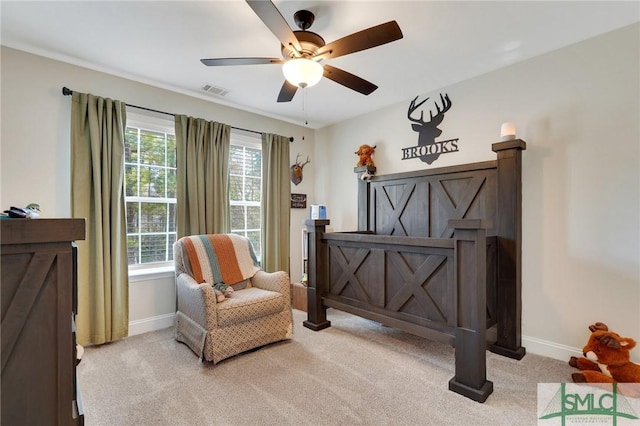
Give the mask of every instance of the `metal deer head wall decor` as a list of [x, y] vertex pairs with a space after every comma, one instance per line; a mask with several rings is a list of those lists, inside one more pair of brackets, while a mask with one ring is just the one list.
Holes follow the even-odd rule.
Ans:
[[290, 170], [291, 182], [297, 185], [302, 181], [303, 177], [303, 169], [306, 164], [310, 163], [310, 160], [308, 156], [305, 162], [301, 164], [298, 159], [301, 154], [297, 154], [295, 164], [291, 165]]
[[417, 96], [412, 100], [408, 109], [407, 116], [412, 123], [412, 129], [419, 134], [417, 146], [402, 148], [403, 154], [403, 160], [415, 158], [420, 158], [420, 160], [429, 164], [435, 161], [441, 154], [458, 151], [458, 138], [444, 141], [436, 141], [435, 139], [443, 133], [438, 127], [442, 122], [444, 118], [444, 114], [450, 109], [452, 104], [447, 94], [444, 95], [440, 94], [440, 101], [442, 107], [435, 101], [436, 113], [434, 116], [433, 111], [429, 110], [430, 118], [427, 122], [424, 119], [424, 111], [420, 111], [420, 119], [413, 116], [414, 112], [430, 99], [428, 98], [416, 104]]

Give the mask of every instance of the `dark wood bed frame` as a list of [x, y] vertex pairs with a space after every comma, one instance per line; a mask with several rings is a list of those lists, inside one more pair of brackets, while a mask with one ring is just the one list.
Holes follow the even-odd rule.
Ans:
[[358, 232], [326, 233], [329, 220], [308, 220], [308, 318], [302, 325], [317, 332], [330, 326], [326, 313], [328, 307], [344, 311], [427, 338], [448, 343], [455, 348], [455, 375], [449, 382], [449, 389], [482, 403], [493, 392], [493, 383], [486, 379], [487, 328], [496, 327], [496, 341], [488, 348], [493, 352], [519, 360], [526, 354], [521, 342], [521, 176], [522, 151], [526, 149], [525, 141], [516, 139], [491, 145], [497, 160], [455, 166], [379, 176], [364, 181], [359, 178], [366, 171], [376, 171], [365, 166], [354, 169], [358, 177]]

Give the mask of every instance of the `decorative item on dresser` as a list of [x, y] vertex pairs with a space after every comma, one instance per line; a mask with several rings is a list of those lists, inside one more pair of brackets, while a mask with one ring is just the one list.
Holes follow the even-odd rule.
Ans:
[[[521, 342], [521, 173], [522, 151], [526, 149], [525, 141], [514, 139], [491, 145], [498, 160], [388, 175], [376, 175], [365, 181], [358, 179], [358, 232], [326, 233], [327, 220], [306, 221], [308, 233], [308, 319], [303, 323], [305, 327], [318, 331], [330, 326], [326, 311], [328, 307], [345, 311], [424, 337], [448, 343], [455, 347], [455, 375], [449, 382], [449, 389], [482, 403], [493, 392], [493, 382], [486, 380], [486, 328], [497, 325], [497, 341], [490, 347], [493, 352], [519, 360], [526, 354]], [[361, 174], [367, 170], [359, 166], [354, 172]]]
[[1, 392], [2, 396], [1, 421], [2, 425], [83, 425], [84, 421], [76, 379], [76, 350], [74, 317], [77, 310], [76, 277], [76, 248], [73, 241], [85, 239], [85, 219], [4, 219], [0, 221], [1, 265]]

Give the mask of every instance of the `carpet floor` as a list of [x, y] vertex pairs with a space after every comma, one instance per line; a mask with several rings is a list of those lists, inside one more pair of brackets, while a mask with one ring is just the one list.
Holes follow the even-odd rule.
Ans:
[[187, 346], [174, 340], [172, 328], [134, 336], [109, 344], [86, 348], [82, 362], [77, 367], [86, 425], [145, 425], [537, 425], [537, 383], [570, 382], [573, 369], [565, 362], [531, 354], [518, 361], [487, 352], [487, 378], [493, 382], [494, 390], [485, 403], [481, 404], [448, 390], [448, 382], [454, 374], [454, 349], [447, 345], [427, 340], [368, 320], [330, 309], [327, 315], [333, 326], [316, 333], [301, 326], [307, 314], [294, 309], [294, 336], [291, 340], [270, 345], [228, 359], [218, 364], [201, 363]]

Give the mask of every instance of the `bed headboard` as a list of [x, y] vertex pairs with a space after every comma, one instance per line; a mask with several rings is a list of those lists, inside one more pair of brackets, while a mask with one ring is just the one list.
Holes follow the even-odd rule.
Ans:
[[[496, 161], [481, 163], [390, 175], [373, 178], [369, 185], [369, 203], [368, 215], [371, 231], [380, 235], [413, 236], [447, 238], [453, 236], [453, 229], [448, 227], [449, 219], [489, 219], [493, 225], [496, 218]], [[489, 229], [486, 234], [495, 235], [495, 229]]]
[[[519, 206], [521, 173], [519, 152], [526, 149], [526, 145], [521, 139], [494, 144], [491, 149], [499, 154], [497, 160], [394, 174], [374, 176], [368, 181], [359, 181], [358, 229], [381, 235], [412, 236], [447, 238], [452, 236], [454, 230], [448, 227], [449, 219], [486, 219], [493, 225], [487, 232], [488, 236], [499, 235], [496, 226], [505, 215], [512, 216], [519, 222], [519, 212], [513, 202], [507, 202], [515, 195]], [[366, 170], [362, 167], [355, 170], [360, 174]], [[507, 209], [499, 212], [500, 208]], [[518, 194], [513, 193], [517, 189]]]

